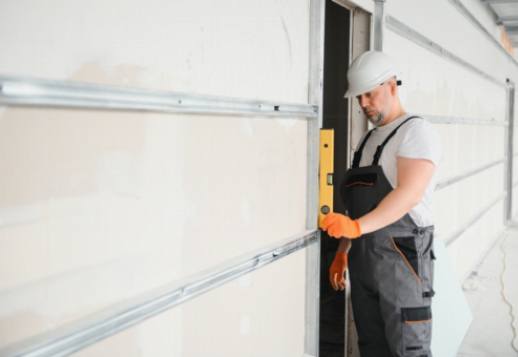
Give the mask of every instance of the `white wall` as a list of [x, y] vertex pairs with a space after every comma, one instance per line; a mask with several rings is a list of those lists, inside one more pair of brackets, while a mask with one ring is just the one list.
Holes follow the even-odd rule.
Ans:
[[[44, 109], [0, 108], [0, 238], [0, 347], [72, 320], [126, 298], [305, 230], [306, 188], [306, 123], [302, 118], [276, 119]], [[145, 88], [303, 103], [307, 101], [309, 69], [309, 1], [269, 0], [258, 2], [224, 1], [69, 1], [3, 0], [0, 9], [0, 73]], [[301, 252], [81, 352], [84, 356], [109, 351], [114, 355], [149, 355], [206, 356], [205, 345], [215, 355], [301, 355], [303, 344], [304, 279], [305, 263]], [[505, 90], [468, 70], [413, 43], [386, 29], [384, 49], [399, 62], [403, 76], [402, 97], [408, 110], [422, 114], [504, 121], [505, 117]], [[502, 81], [509, 77], [518, 84], [518, 68], [446, 0], [387, 0], [385, 11], [465, 60]], [[504, 126], [454, 125], [436, 124], [443, 143], [444, 156], [438, 179], [446, 179], [504, 156]], [[438, 239], [447, 238], [504, 190], [502, 165], [436, 193], [434, 207]], [[503, 228], [503, 204], [498, 204], [449, 248], [459, 279], [466, 275]], [[496, 32], [482, 9], [464, 2], [492, 33]], [[373, 8], [364, 0], [361, 7]]]
[[481, 1], [459, 0], [476, 18], [481, 24], [489, 33], [494, 39], [500, 42], [502, 33], [503, 25], [498, 25], [496, 22], [496, 17], [489, 8], [489, 5]]
[[[445, 57], [436, 54], [406, 39], [386, 28], [384, 36], [384, 50], [395, 58], [401, 67], [403, 83], [402, 98], [408, 110], [426, 115], [505, 121], [505, 89]], [[518, 67], [478, 29], [447, 0], [432, 1], [418, 0], [388, 0], [385, 7], [386, 15], [392, 16], [428, 38], [443, 48], [499, 80], [504, 86], [506, 78], [517, 78]], [[504, 139], [506, 134], [504, 126], [445, 124], [436, 124], [443, 145], [443, 159], [438, 174], [439, 181], [458, 175], [504, 157]], [[504, 189], [504, 165], [498, 165], [474, 177], [465, 180], [435, 193], [434, 212], [438, 239], [446, 239], [468, 223], [479, 211], [502, 193]], [[479, 222], [464, 233], [449, 249], [459, 280], [466, 276], [503, 229], [503, 202], [491, 209]], [[488, 15], [480, 8], [473, 9], [470, 8], [483, 24], [488, 25]], [[492, 33], [496, 31], [495, 27], [488, 29]]]
[[[306, 207], [306, 120], [301, 118], [279, 119], [70, 110], [5, 108], [0, 108], [0, 214], [0, 347], [68, 322], [132, 296], [215, 265], [233, 257], [305, 231]], [[250, 2], [246, 4], [234, 0], [214, 1], [48, 1], [1, 1], [0, 7], [0, 74], [27, 76], [144, 88], [301, 103], [308, 102], [309, 3], [296, 0]], [[303, 252], [205, 296], [103, 343], [102, 348], [116, 355], [177, 356], [206, 356], [203, 346], [211, 347], [212, 355], [300, 355], [303, 348], [305, 261]], [[278, 325], [266, 327], [266, 316], [282, 316]]]

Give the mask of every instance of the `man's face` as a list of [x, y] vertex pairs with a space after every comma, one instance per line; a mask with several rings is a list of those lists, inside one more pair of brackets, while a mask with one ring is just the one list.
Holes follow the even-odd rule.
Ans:
[[378, 126], [382, 124], [385, 117], [388, 113], [390, 109], [391, 101], [392, 97], [390, 91], [390, 83], [391, 82], [387, 81], [370, 91], [362, 94], [356, 97], [360, 106], [367, 117], [374, 125]]

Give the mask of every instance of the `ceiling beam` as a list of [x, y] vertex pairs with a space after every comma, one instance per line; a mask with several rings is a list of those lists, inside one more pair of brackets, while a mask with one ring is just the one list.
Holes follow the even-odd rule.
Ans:
[[516, 0], [480, 0], [484, 3], [489, 4], [510, 4], [517, 3]]
[[497, 24], [502, 24], [507, 26], [518, 25], [518, 16], [504, 16], [500, 17], [500, 15], [497, 20]]

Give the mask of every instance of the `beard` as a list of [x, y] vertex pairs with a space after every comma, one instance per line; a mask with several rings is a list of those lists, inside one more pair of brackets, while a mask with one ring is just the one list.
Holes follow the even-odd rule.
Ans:
[[384, 117], [383, 113], [379, 112], [376, 112], [374, 115], [370, 116], [366, 114], [367, 118], [374, 126], [378, 127], [383, 121]]

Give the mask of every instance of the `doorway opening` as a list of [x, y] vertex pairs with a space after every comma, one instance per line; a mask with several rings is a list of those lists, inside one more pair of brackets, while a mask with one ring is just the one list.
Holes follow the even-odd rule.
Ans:
[[[367, 129], [367, 125], [356, 102], [347, 100], [344, 96], [347, 88], [347, 70], [351, 59], [357, 56], [370, 48], [370, 14], [342, 0], [326, 0], [325, 19], [324, 63], [323, 112], [323, 129], [334, 129], [334, 169], [333, 173], [334, 191], [333, 198], [334, 204], [333, 211], [344, 214], [344, 207], [339, 192], [339, 186], [349, 165], [352, 150], [362, 135]], [[320, 312], [319, 355], [329, 357], [342, 357], [355, 354], [354, 343], [345, 343], [351, 339], [348, 326], [352, 323], [350, 318], [348, 298], [344, 291], [334, 291], [329, 282], [328, 270], [335, 256], [339, 241], [331, 238], [322, 232], [321, 250], [320, 285]]]

